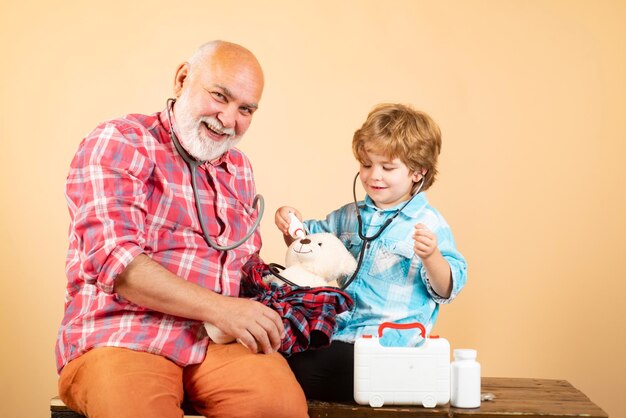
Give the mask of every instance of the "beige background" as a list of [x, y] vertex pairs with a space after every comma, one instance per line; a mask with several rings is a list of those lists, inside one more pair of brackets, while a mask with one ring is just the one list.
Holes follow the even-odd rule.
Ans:
[[259, 113], [241, 146], [253, 161], [258, 187], [268, 203], [263, 227], [265, 260], [282, 262], [284, 250], [280, 235], [273, 227], [273, 211], [282, 204], [295, 205], [308, 217], [320, 217], [351, 198], [350, 184], [357, 167], [350, 150], [351, 136], [374, 104], [388, 100], [409, 103], [429, 112], [440, 124], [444, 135], [439, 178], [428, 195], [453, 227], [460, 248], [469, 261], [469, 284], [455, 302], [443, 308], [435, 331], [450, 340], [452, 346], [477, 348], [484, 375], [567, 379], [613, 416], [624, 416], [626, 340], [623, 309], [624, 277], [626, 114], [626, 6], [624, 1], [251, 1], [139, 2], [112, 0], [106, 2], [5, 0], [0, 4], [1, 99], [0, 103], [1, 273], [0, 417], [44, 417], [56, 388], [53, 347], [62, 312], [68, 217], [63, 194], [68, 165], [81, 138], [100, 121], [130, 112], [151, 113], [162, 109], [171, 90], [175, 68], [206, 40], [220, 38], [242, 43], [256, 53], [266, 72], [266, 89]]

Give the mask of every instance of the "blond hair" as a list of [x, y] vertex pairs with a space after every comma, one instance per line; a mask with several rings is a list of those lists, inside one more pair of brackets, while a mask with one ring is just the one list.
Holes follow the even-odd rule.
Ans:
[[398, 158], [413, 172], [422, 173], [425, 169], [424, 182], [421, 190], [427, 190], [434, 182], [437, 172], [437, 159], [441, 149], [441, 133], [438, 126], [429, 115], [404, 104], [386, 104], [378, 104], [368, 115], [362, 127], [354, 133], [352, 144], [353, 152], [357, 160], [362, 164], [368, 163], [367, 150], [393, 159]]

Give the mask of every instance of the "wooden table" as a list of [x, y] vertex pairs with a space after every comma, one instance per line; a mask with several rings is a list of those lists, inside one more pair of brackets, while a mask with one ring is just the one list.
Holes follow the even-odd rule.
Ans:
[[531, 418], [585, 417], [590, 418], [605, 418], [609, 416], [581, 392], [564, 380], [531, 379], [513, 378], [488, 378], [482, 378], [482, 393], [488, 392], [495, 395], [494, 401], [482, 401], [480, 408], [470, 409], [453, 408], [448, 405], [442, 407], [430, 409], [419, 407], [400, 407], [390, 406], [379, 408], [372, 408], [366, 406], [309, 401], [309, 413], [311, 418], [346, 418], [350, 417], [367, 418], [373, 417], [396, 418], [406, 417], [417, 418], [454, 417], [477, 418], [510, 418], [514, 417]]
[[[482, 393], [488, 392], [495, 395], [494, 401], [483, 401], [480, 408], [470, 409], [453, 408], [448, 405], [437, 408], [427, 409], [422, 407], [394, 406], [375, 408], [348, 403], [332, 403], [316, 401], [309, 401], [309, 412], [310, 418], [428, 418], [442, 417], [451, 418], [457, 417], [472, 418], [565, 418], [569, 417], [608, 418], [607, 414], [580, 391], [564, 380], [509, 378], [482, 378]], [[83, 417], [65, 406], [58, 398], [54, 398], [50, 406], [52, 418], [78, 418]], [[195, 417], [194, 411], [186, 411], [186, 417]]]

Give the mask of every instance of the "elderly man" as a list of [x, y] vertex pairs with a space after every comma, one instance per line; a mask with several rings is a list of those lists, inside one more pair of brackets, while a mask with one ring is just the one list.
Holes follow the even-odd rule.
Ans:
[[[71, 220], [66, 268], [68, 281], [65, 310], [56, 348], [60, 398], [69, 406], [88, 417], [182, 417], [181, 403], [185, 397], [206, 417], [307, 417], [306, 401], [302, 391], [278, 349], [284, 330], [279, 314], [260, 303], [238, 297], [241, 277], [247, 263], [256, 259], [262, 242], [257, 230], [236, 249], [215, 250], [209, 240], [225, 246], [241, 240], [253, 228], [257, 215], [254, 204], [255, 189], [250, 161], [234, 146], [246, 131], [261, 97], [264, 82], [261, 67], [252, 53], [239, 45], [216, 40], [200, 47], [189, 60], [178, 67], [174, 82], [175, 100], [168, 101], [166, 110], [152, 115], [131, 115], [101, 124], [83, 140], [71, 164], [66, 191]], [[209, 340], [203, 322], [237, 339], [240, 343], [216, 344]], [[196, 211], [196, 197], [201, 208], [209, 241], [204, 236]], [[191, 170], [195, 170], [197, 196], [191, 191]], [[185, 153], [196, 162], [188, 167], [181, 155]], [[173, 141], [180, 141], [181, 151]]]

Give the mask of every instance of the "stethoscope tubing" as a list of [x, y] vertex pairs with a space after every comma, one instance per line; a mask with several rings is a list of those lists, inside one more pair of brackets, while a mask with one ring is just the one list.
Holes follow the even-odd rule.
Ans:
[[353, 182], [353, 198], [357, 215], [358, 229], [358, 233], [359, 237], [363, 242], [359, 252], [356, 269], [352, 275], [341, 288], [341, 290], [345, 290], [354, 280], [359, 273], [366, 250], [371, 242], [377, 239], [389, 226], [392, 222], [420, 192], [423, 186], [425, 180], [423, 176], [422, 177], [419, 187], [407, 202], [390, 217], [385, 222], [378, 230], [377, 232], [370, 236], [367, 236], [363, 231], [363, 224], [356, 196], [356, 183], [360, 173], [357, 173]]
[[258, 194], [254, 198], [252, 207], [257, 207], [258, 216], [250, 230], [241, 239], [234, 243], [227, 245], [220, 245], [211, 240], [210, 236], [206, 228], [202, 209], [197, 188], [196, 173], [196, 168], [205, 163], [196, 160], [184, 150], [177, 137], [173, 129], [173, 125], [170, 112], [170, 107], [175, 103], [176, 99], [168, 98], [166, 107], [167, 115], [170, 126], [170, 135], [176, 149], [185, 162], [190, 172], [191, 178], [191, 183], [194, 196], [194, 201], [200, 226], [203, 233], [203, 237], [206, 243], [212, 248], [218, 251], [228, 251], [237, 248], [245, 243], [259, 227], [264, 211], [264, 200], [262, 195]]

